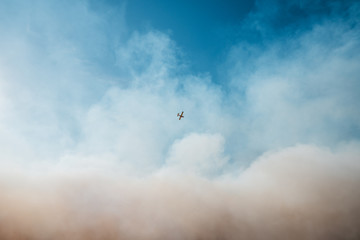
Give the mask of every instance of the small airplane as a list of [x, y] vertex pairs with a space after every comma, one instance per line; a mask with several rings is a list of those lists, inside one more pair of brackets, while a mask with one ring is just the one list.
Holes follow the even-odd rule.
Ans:
[[180, 119], [184, 117], [183, 114], [184, 113], [183, 110], [181, 114], [178, 113], [177, 115], [179, 118], [179, 120], [182, 120]]

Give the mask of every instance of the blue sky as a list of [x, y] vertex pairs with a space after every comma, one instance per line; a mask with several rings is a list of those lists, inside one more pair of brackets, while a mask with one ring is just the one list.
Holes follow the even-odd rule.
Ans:
[[161, 31], [169, 32], [173, 40], [177, 43], [179, 47], [184, 49], [185, 54], [193, 67], [193, 70], [198, 71], [216, 73], [213, 69], [224, 57], [224, 53], [231, 44], [238, 40], [236, 32], [231, 29], [241, 24], [241, 23], [254, 6], [254, 1], [189, 1], [174, 2], [160, 1], [154, 1], [146, 5], [141, 1], [132, 1], [127, 3], [127, 20], [130, 25], [138, 29], [143, 29], [148, 27], [152, 27]]
[[[356, 1], [187, 1], [129, 1], [92, 0], [66, 1], [44, 1], [0, 0], [0, 184], [8, 193], [9, 198], [0, 203], [0, 211], [8, 209], [10, 204], [27, 198], [26, 193], [35, 191], [45, 198], [37, 200], [45, 206], [69, 201], [65, 208], [83, 218], [88, 214], [109, 220], [113, 217], [128, 228], [120, 230], [130, 239], [171, 239], [171, 229], [177, 229], [180, 239], [207, 239], [211, 236], [228, 239], [239, 234], [238, 219], [248, 224], [248, 240], [258, 234], [276, 239], [286, 238], [293, 229], [301, 240], [308, 236], [318, 239], [329, 239], [329, 228], [341, 235], [346, 231], [359, 236], [354, 219], [348, 213], [359, 207], [355, 197], [359, 195], [360, 87], [360, 4]], [[127, 220], [135, 208], [131, 202], [139, 202], [142, 210], [133, 218], [139, 223], [148, 222], [156, 214], [155, 226], [128, 226]], [[321, 207], [336, 213], [340, 220], [350, 224], [329, 226], [325, 220], [330, 217], [322, 212], [312, 211]], [[41, 235], [53, 240], [59, 225], [53, 221], [45, 233], [35, 228], [32, 237], [38, 240]], [[18, 220], [19, 237], [26, 232], [27, 218], [13, 211], [8, 216]], [[306, 228], [309, 214], [319, 220], [317, 233]], [[333, 185], [345, 190], [328, 202], [327, 192]], [[221, 224], [223, 217], [229, 215], [234, 228], [229, 229]], [[283, 224], [273, 233], [272, 216]], [[37, 209], [33, 202], [23, 202], [24, 214], [27, 207]], [[197, 216], [182, 214], [198, 208], [200, 212]], [[182, 220], [174, 223], [172, 214], [181, 214]], [[301, 220], [287, 219], [295, 212], [299, 214]], [[178, 198], [184, 191], [191, 193], [189, 198]], [[208, 231], [214, 224], [219, 226], [219, 232]], [[182, 110], [185, 117], [180, 122], [176, 116]], [[258, 200], [265, 196], [269, 198], [268, 205]], [[164, 209], [151, 205], [154, 201], [164, 205]], [[43, 214], [34, 222], [42, 226]], [[108, 215], [106, 206], [110, 206], [115, 215]], [[66, 216], [52, 209], [63, 221]], [[247, 209], [254, 209], [254, 213], [241, 214]], [[260, 225], [251, 219], [263, 219]], [[224, 203], [231, 205], [231, 215]], [[88, 187], [79, 194], [82, 184]], [[78, 208], [83, 202], [88, 208]], [[124, 203], [118, 212], [118, 202]], [[89, 214], [88, 209], [100, 209]], [[203, 218], [215, 221], [204, 223]], [[179, 211], [173, 208], [178, 203]], [[269, 212], [263, 209], [278, 209]]]

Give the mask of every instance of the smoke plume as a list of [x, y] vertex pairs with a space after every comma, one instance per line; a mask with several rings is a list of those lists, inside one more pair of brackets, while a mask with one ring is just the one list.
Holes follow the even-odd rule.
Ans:
[[115, 174], [102, 174], [92, 171], [75, 171], [70, 173], [59, 170], [45, 174], [28, 173], [18, 170], [10, 172], [2, 170], [0, 180], [0, 238], [5, 240], [22, 239], [358, 239], [360, 235], [360, 158], [359, 143], [354, 143], [338, 149], [334, 152], [329, 149], [303, 145], [265, 154], [258, 159], [247, 169], [234, 176], [223, 176], [211, 179], [192, 174], [176, 173], [170, 168], [165, 168], [150, 175], [140, 178]]
[[[360, 239], [360, 20], [360, 4], [349, 1], [257, 1], [244, 19], [231, 26], [219, 24], [221, 39], [227, 39], [222, 53], [210, 60], [219, 72], [218, 76], [192, 70], [186, 47], [175, 41], [177, 35], [148, 26], [143, 28], [127, 22], [127, 5], [134, 1], [46, 1], [0, 0], [0, 240], [120, 239], [133, 240], [265, 239]], [[184, 118], [179, 121], [175, 114], [184, 110]], [[182, 27], [185, 32], [190, 21]]]

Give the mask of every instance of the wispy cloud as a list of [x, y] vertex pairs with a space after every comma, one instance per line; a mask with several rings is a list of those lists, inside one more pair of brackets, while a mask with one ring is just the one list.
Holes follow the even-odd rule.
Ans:
[[277, 148], [298, 143], [324, 144], [333, 146], [342, 141], [358, 139], [359, 135], [359, 118], [360, 114], [356, 106], [359, 101], [359, 69], [360, 59], [352, 53], [359, 51], [359, 25], [354, 23], [354, 18], [339, 19], [334, 17], [322, 22], [314, 24], [307, 30], [300, 34], [290, 35], [286, 38], [280, 37], [278, 41], [271, 39], [264, 45], [256, 47], [243, 42], [234, 47], [230, 53], [228, 66], [232, 66], [229, 71], [230, 85], [234, 94], [234, 99], [240, 102], [239, 106], [242, 111], [243, 120], [247, 122], [242, 130], [249, 137], [247, 144], [266, 149]]

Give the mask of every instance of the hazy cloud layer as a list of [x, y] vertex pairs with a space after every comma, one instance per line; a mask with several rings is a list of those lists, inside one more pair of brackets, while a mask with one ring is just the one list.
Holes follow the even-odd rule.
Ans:
[[[126, 4], [121, 4], [116, 11], [103, 4], [96, 6], [86, 1], [60, 3], [37, 1], [30, 5], [22, 1], [3, 1], [0, 7], [0, 77], [0, 239], [296, 239], [359, 239], [360, 206], [358, 200], [360, 196], [360, 107], [359, 6], [355, 3], [325, 5], [325, 10], [308, 9], [310, 4], [292, 2], [282, 5], [275, 1], [276, 8], [267, 8], [264, 2], [258, 2], [255, 9], [235, 31], [260, 37], [258, 42], [252, 44], [250, 36], [229, 47], [227, 59], [219, 68], [224, 79], [215, 84], [210, 74], [191, 73], [183, 55], [184, 50], [178, 47], [169, 34], [151, 28], [146, 31], [133, 30], [126, 23]], [[300, 14], [308, 11], [311, 15], [291, 20], [291, 14], [280, 18], [280, 13], [290, 10]], [[175, 117], [179, 111], [186, 111], [181, 122]]]
[[[73, 173], [58, 171], [30, 175], [21, 171], [1, 171], [0, 185], [2, 194], [0, 201], [1, 222], [0, 235], [3, 239], [162, 239], [289, 239], [357, 239], [359, 235], [360, 205], [358, 200], [360, 196], [360, 186], [359, 143], [342, 147], [334, 152], [329, 150], [306, 145], [293, 147], [277, 152], [267, 153], [256, 161], [240, 176], [210, 180], [193, 174], [175, 173], [168, 169], [143, 178], [136, 178], [111, 174], [104, 175], [96, 171], [80, 171]], [[198, 160], [198, 156], [187, 156], [187, 162], [191, 159]]]

